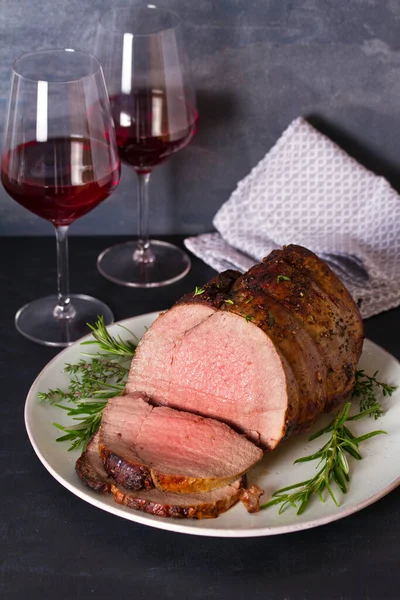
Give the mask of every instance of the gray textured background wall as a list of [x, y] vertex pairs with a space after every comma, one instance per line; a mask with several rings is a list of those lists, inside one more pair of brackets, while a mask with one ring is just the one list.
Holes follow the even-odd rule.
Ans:
[[[400, 190], [400, 0], [160, 0], [158, 4], [178, 11], [186, 20], [185, 32], [197, 91], [200, 116], [200, 131], [190, 145], [154, 171], [151, 192], [152, 233], [193, 233], [212, 230], [212, 217], [240, 180], [270, 148], [293, 118], [303, 115], [368, 167], [387, 177], [396, 188]], [[102, 0], [0, 0], [0, 123], [3, 124], [12, 60], [23, 52], [35, 49], [67, 46], [92, 51], [97, 20], [102, 12], [119, 3]], [[90, 214], [73, 224], [71, 234], [136, 233], [135, 173], [124, 167], [121, 184], [114, 195]], [[14, 203], [1, 188], [0, 193], [0, 235], [51, 234], [51, 226]], [[141, 3], [131, 0], [130, 5]]]

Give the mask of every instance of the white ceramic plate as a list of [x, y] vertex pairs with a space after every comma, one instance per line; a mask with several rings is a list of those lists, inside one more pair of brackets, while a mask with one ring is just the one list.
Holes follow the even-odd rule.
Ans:
[[[37, 392], [59, 387], [66, 388], [69, 379], [63, 374], [64, 364], [78, 361], [81, 347], [78, 342], [57, 355], [41, 372], [30, 389], [25, 405], [25, 422], [30, 441], [38, 457], [53, 477], [69, 490], [88, 503], [120, 517], [157, 528], [184, 533], [220, 537], [247, 537], [273, 535], [311, 528], [345, 517], [375, 502], [395, 488], [400, 482], [400, 465], [398, 459], [400, 452], [400, 388], [391, 397], [383, 400], [385, 414], [376, 421], [366, 418], [351, 424], [353, 431], [358, 435], [374, 429], [385, 429], [388, 435], [372, 438], [361, 445], [363, 460], [358, 462], [349, 458], [352, 473], [349, 492], [345, 495], [338, 494], [340, 505], [339, 509], [328, 499], [323, 505], [318, 498], [313, 499], [306, 512], [298, 517], [292, 508], [279, 515], [277, 506], [249, 515], [240, 503], [216, 519], [198, 520], [176, 520], [152, 516], [117, 505], [110, 496], [99, 495], [84, 486], [75, 473], [74, 464], [80, 452], [67, 452], [68, 442], [58, 443], [54, 440], [61, 434], [51, 423], [56, 422], [68, 425], [72, 423], [61, 409], [38, 402]], [[249, 475], [249, 483], [258, 483], [265, 491], [265, 500], [277, 489], [308, 478], [314, 471], [314, 463], [292, 464], [296, 458], [313, 452], [320, 447], [322, 438], [308, 443], [310, 432], [284, 443], [262, 461]], [[366, 339], [360, 366], [370, 375], [379, 369], [379, 379], [400, 387], [400, 363], [381, 348]], [[149, 313], [120, 322], [140, 338], [158, 313]], [[125, 339], [130, 335], [115, 323], [108, 329], [112, 335], [118, 334]], [[311, 432], [320, 429], [332, 416], [322, 416]]]

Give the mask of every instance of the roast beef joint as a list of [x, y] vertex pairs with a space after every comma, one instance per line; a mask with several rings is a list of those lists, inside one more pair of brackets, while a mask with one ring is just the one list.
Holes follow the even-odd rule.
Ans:
[[217, 516], [241, 499], [253, 513], [262, 490], [256, 487], [246, 491], [245, 475], [262, 457], [264, 452], [270, 452], [282, 441], [310, 427], [322, 412], [334, 409], [350, 394], [362, 348], [364, 324], [355, 303], [342, 283], [323, 261], [304, 247], [291, 245], [275, 251], [244, 274], [234, 271], [223, 272], [195, 292], [187, 295], [158, 317], [141, 339], [133, 358], [124, 396], [111, 399], [105, 409], [100, 430], [77, 463], [77, 472], [84, 482], [97, 492], [112, 493], [116, 501], [129, 507], [162, 516], [201, 518]]

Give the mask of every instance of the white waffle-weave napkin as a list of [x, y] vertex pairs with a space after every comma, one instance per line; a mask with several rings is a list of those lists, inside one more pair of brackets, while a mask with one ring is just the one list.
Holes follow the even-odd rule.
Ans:
[[239, 185], [229, 199], [216, 214], [213, 223], [218, 232], [185, 239], [185, 246], [217, 271], [232, 268], [244, 271], [267, 255], [272, 249], [293, 243], [307, 247], [327, 262], [342, 280], [360, 307], [364, 318], [400, 305], [400, 197], [384, 178], [377, 176], [366, 169], [303, 119], [298, 117], [286, 130], [276, 144]]

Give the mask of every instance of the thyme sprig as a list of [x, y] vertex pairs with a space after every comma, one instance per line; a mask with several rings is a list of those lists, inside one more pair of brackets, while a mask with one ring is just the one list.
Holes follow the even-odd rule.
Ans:
[[[56, 440], [72, 442], [68, 450], [85, 449], [90, 438], [97, 430], [100, 424], [103, 410], [106, 405], [108, 398], [121, 394], [124, 390], [129, 371], [130, 364], [133, 357], [138, 339], [132, 332], [128, 331], [132, 339], [125, 341], [120, 336], [112, 337], [105, 327], [103, 318], [99, 318], [94, 326], [90, 326], [94, 339], [80, 344], [83, 346], [95, 344], [97, 349], [94, 353], [81, 352], [86, 358], [81, 359], [75, 364], [66, 364], [64, 371], [70, 377], [67, 390], [56, 388], [38, 394], [39, 399], [43, 402], [47, 402], [66, 411], [68, 416], [75, 422], [70, 426], [64, 426], [58, 423], [52, 424], [65, 433]], [[126, 328], [120, 325], [122, 329]]]
[[280, 503], [279, 515], [290, 506], [296, 509], [298, 516], [304, 512], [312, 496], [318, 495], [322, 503], [325, 501], [324, 493], [328, 492], [334, 503], [339, 506], [333, 487], [335, 483], [343, 494], [347, 493], [347, 486], [350, 479], [350, 469], [346, 454], [350, 455], [357, 460], [361, 460], [362, 456], [358, 446], [364, 441], [378, 435], [387, 433], [382, 430], [373, 431], [357, 437], [349, 430], [345, 423], [365, 417], [373, 413], [374, 407], [365, 410], [351, 417], [348, 415], [352, 403], [348, 402], [331, 423], [310, 437], [310, 441], [316, 439], [324, 434], [330, 433], [330, 439], [314, 454], [297, 459], [294, 464], [318, 460], [317, 469], [315, 476], [307, 480], [280, 489], [273, 493], [270, 501], [264, 504], [259, 508], [264, 509]]
[[69, 385], [67, 391], [61, 390], [60, 388], [50, 389], [46, 392], [39, 392], [38, 396], [41, 401], [46, 401], [53, 405], [57, 405], [61, 402], [75, 403], [84, 398], [88, 398], [93, 397], [106, 399], [123, 391], [129, 370], [129, 366], [108, 358], [95, 357], [91, 360], [81, 359], [78, 363], [74, 364], [67, 363], [64, 369], [64, 373], [70, 375]]
[[371, 376], [367, 375], [364, 370], [356, 370], [355, 375], [355, 380], [352, 391], [351, 398], [359, 398], [360, 411], [364, 411], [367, 409], [371, 409], [370, 416], [376, 419], [383, 414], [381, 403], [377, 400], [377, 394], [380, 390], [384, 397], [391, 396], [396, 388], [397, 387], [378, 381], [376, 378], [378, 371], [377, 371]]

